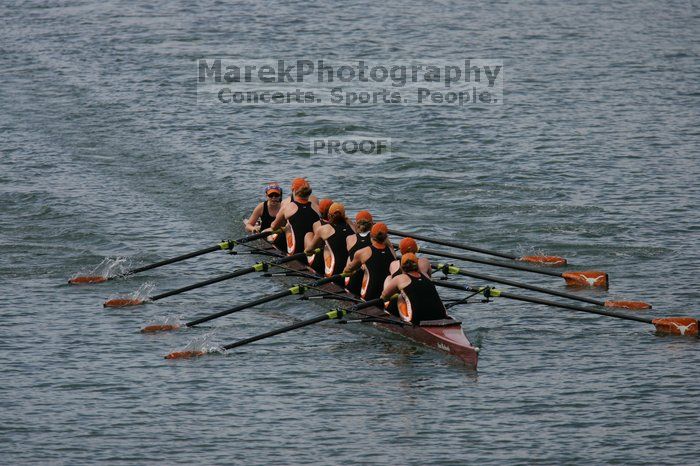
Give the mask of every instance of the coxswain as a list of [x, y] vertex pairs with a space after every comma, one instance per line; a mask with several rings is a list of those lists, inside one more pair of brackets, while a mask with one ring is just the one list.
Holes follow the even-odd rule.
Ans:
[[[373, 225], [373, 218], [369, 211], [364, 210], [357, 213], [355, 217], [355, 235], [348, 236], [346, 239], [346, 245], [348, 253], [348, 262], [352, 261], [356, 252], [370, 245], [370, 231]], [[358, 272], [345, 279], [345, 287], [347, 291], [356, 296], [359, 296], [361, 291], [363, 274]]]
[[[257, 233], [270, 227], [280, 209], [283, 191], [281, 187], [276, 183], [272, 183], [264, 187], [264, 192], [266, 200], [257, 205], [250, 216], [245, 222], [245, 230], [249, 233]], [[284, 234], [273, 234], [266, 239], [271, 242], [279, 249], [284, 251], [286, 247], [286, 242]]]
[[346, 265], [348, 257], [348, 251], [346, 245], [346, 238], [354, 234], [354, 232], [346, 217], [345, 210], [342, 203], [333, 203], [328, 210], [328, 223], [323, 225], [316, 230], [313, 237], [306, 244], [305, 252], [310, 255], [316, 247], [322, 243], [326, 244], [323, 251], [324, 261], [324, 270], [325, 276], [329, 277], [341, 273]]
[[398, 305], [399, 316], [405, 321], [417, 324], [423, 321], [438, 320], [448, 318], [445, 307], [433, 283], [429, 277], [420, 271], [419, 260], [413, 252], [402, 255], [401, 264], [402, 274], [388, 280], [381, 294], [382, 299], [386, 299], [399, 292]]
[[318, 221], [320, 217], [316, 205], [310, 201], [311, 187], [307, 180], [302, 178], [298, 178], [293, 181], [292, 186], [294, 200], [282, 205], [275, 219], [270, 226], [273, 231], [286, 225], [285, 231], [287, 246], [287, 251], [289, 255], [296, 254], [304, 250], [304, 242], [307, 235], [313, 235], [313, 224]]
[[344, 271], [346, 273], [351, 273], [361, 267], [364, 273], [362, 280], [362, 285], [360, 295], [361, 298], [367, 301], [379, 298], [382, 292], [384, 281], [389, 274], [389, 267], [391, 262], [395, 260], [395, 255], [392, 244], [388, 238], [388, 228], [384, 223], [378, 222], [370, 229], [370, 245], [356, 252], [353, 259], [348, 263]]

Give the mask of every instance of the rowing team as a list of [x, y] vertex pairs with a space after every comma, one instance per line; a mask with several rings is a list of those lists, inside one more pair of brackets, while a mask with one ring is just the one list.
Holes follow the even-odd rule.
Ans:
[[[387, 304], [386, 311], [413, 323], [447, 318], [446, 310], [433, 283], [430, 279], [431, 265], [427, 258], [417, 258], [418, 246], [413, 238], [403, 238], [399, 245], [401, 260], [397, 259], [392, 243], [389, 239], [387, 226], [381, 222], [375, 223], [371, 214], [365, 210], [358, 212], [353, 223], [347, 219], [343, 204], [327, 199], [319, 200], [313, 195], [309, 182], [303, 178], [295, 178], [291, 186], [291, 195], [283, 200], [283, 189], [277, 184], [271, 184], [265, 187], [266, 200], [257, 205], [245, 223], [246, 230], [251, 233], [284, 229], [286, 237], [274, 233], [268, 239], [280, 250], [286, 250], [289, 255], [305, 252], [311, 267], [320, 275], [352, 274], [339, 283], [349, 292], [367, 301], [381, 297]], [[390, 301], [390, 297], [398, 293], [398, 299]], [[321, 252], [313, 252], [322, 247]]]

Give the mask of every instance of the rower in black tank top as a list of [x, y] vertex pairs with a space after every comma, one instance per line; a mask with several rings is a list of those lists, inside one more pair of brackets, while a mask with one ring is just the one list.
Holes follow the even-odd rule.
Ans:
[[353, 229], [345, 222], [343, 221], [337, 224], [329, 224], [334, 228], [334, 232], [326, 241], [326, 247], [324, 250], [325, 275], [328, 277], [341, 273], [347, 264], [348, 254], [346, 243], [347, 237], [353, 234]]
[[395, 259], [388, 246], [380, 249], [371, 244], [368, 246], [373, 250], [371, 255], [364, 265], [364, 274], [362, 284], [361, 297], [367, 301], [375, 299], [380, 297], [383, 290], [384, 281], [389, 274], [389, 269], [390, 265]]
[[411, 279], [411, 283], [400, 292], [399, 311], [404, 319], [416, 323], [423, 321], [444, 319], [448, 318], [446, 310], [438, 293], [435, 286], [429, 278], [420, 273], [418, 277], [408, 274], [406, 275]]
[[[356, 296], [360, 295], [362, 284], [363, 270], [359, 270], [345, 280], [345, 286], [347, 291]], [[352, 260], [357, 251], [370, 245], [371, 243], [370, 233], [366, 232], [364, 236], [359, 233], [355, 233], [356, 239], [356, 243], [348, 252], [348, 259]]]
[[304, 238], [307, 233], [313, 231], [313, 224], [319, 220], [319, 215], [313, 208], [311, 202], [303, 203], [296, 201], [292, 201], [297, 207], [297, 212], [287, 219], [289, 225], [286, 232], [287, 244], [287, 251], [290, 256], [304, 251]]
[[[264, 201], [263, 205], [263, 209], [262, 213], [260, 217], [260, 227], [261, 231], [266, 229], [270, 227], [275, 218], [269, 212], [268, 205], [268, 201]], [[273, 238], [272, 243], [275, 247], [281, 251], [284, 251], [286, 247], [286, 240], [283, 234], [275, 234], [270, 236], [274, 237]]]

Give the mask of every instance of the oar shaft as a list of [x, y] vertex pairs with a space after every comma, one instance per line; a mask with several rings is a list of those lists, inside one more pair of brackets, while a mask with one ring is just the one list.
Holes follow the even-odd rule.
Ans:
[[389, 228], [388, 233], [404, 237], [410, 237], [414, 239], [450, 247], [467, 250], [484, 254], [492, 255], [513, 260], [518, 260], [519, 258], [513, 255], [467, 245], [462, 243], [438, 239], [421, 235], [390, 229]]
[[223, 346], [223, 349], [227, 350], [248, 344], [257, 341], [294, 330], [330, 319], [330, 317], [326, 314], [310, 319], [285, 327], [274, 330], [252, 337], [251, 337]]
[[255, 271], [255, 267], [248, 267], [246, 268], [237, 270], [233, 272], [220, 276], [173, 290], [156, 295], [150, 298], [151, 301], [156, 301], [168, 297], [179, 294], [226, 280], [247, 274]]
[[337, 279], [343, 275], [338, 274], [330, 277], [327, 277], [309, 284], [295, 286], [281, 292], [266, 296], [250, 302], [242, 304], [226, 310], [194, 320], [185, 324], [188, 328], [199, 324], [205, 322], [234, 313], [262, 304], [264, 304], [288, 296], [298, 294], [303, 294], [307, 288], [309, 288], [321, 286]]
[[448, 252], [435, 250], [427, 248], [421, 248], [420, 252], [430, 255], [455, 259], [495, 266], [531, 272], [557, 277], [562, 278], [562, 274], [544, 269], [524, 265], [516, 263], [506, 263], [504, 262], [470, 256]]
[[134, 274], [153, 269], [195, 257], [219, 250], [221, 249], [220, 245], [210, 247], [206, 248], [186, 254], [168, 259], [144, 266], [133, 269], [125, 273], [125, 275], [129, 275]]
[[347, 309], [337, 309], [307, 320], [302, 321], [288, 326], [277, 329], [256, 336], [250, 337], [221, 347], [226, 350], [232, 349], [238, 347], [257, 341], [284, 333], [297, 329], [332, 319], [340, 319], [350, 312], [377, 305], [381, 305], [382, 299], [375, 299], [370, 301], [364, 302]]
[[195, 326], [202, 323], [240, 311], [259, 305], [264, 304], [293, 294], [289, 289], [281, 292], [263, 297], [256, 300], [233, 307], [214, 314], [209, 315], [186, 323], [185, 326], [190, 327]]
[[[547, 300], [516, 294], [500, 291], [500, 297], [527, 302], [535, 304], [540, 304], [555, 307], [563, 308], [576, 311], [589, 313], [629, 320], [652, 324], [653, 318], [649, 318], [610, 311], [588, 308], [581, 306], [571, 304], [559, 303]], [[466, 285], [460, 285], [437, 280], [432, 280], [436, 285], [448, 288], [472, 292], [477, 292], [482, 289]]]
[[[149, 298], [150, 301], [156, 301], [171, 296], [179, 294], [216, 283], [264, 269], [265, 263], [261, 262], [253, 266], [237, 270], [233, 272], [216, 277], [200, 282], [189, 285], [173, 290], [159, 294]], [[267, 265], [281, 264], [306, 257], [304, 253], [299, 253], [292, 256], [286, 256], [268, 263]]]
[[144, 266], [132, 269], [122, 275], [126, 276], [134, 274], [160, 267], [188, 259], [220, 250], [229, 249], [238, 244], [244, 244], [270, 235], [269, 231], [264, 233], [258, 233], [234, 240], [224, 241], [216, 245], [185, 254]]
[[[565, 298], [593, 304], [600, 306], [605, 306], [605, 302], [593, 299], [588, 297], [576, 295], [559, 291], [514, 281], [502, 278], [466, 270], [458, 268], [457, 274], [470, 277], [503, 284], [519, 288], [521, 288]], [[433, 266], [434, 269], [441, 270], [440, 266]]]

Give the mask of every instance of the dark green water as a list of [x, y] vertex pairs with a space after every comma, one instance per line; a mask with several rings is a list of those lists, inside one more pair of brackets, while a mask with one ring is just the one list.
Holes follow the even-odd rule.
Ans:
[[[259, 200], [261, 184], [276, 178], [286, 187], [294, 176], [308, 176], [317, 194], [343, 201], [353, 213], [365, 207], [392, 227], [442, 236], [512, 253], [540, 251], [567, 256], [574, 264], [611, 273], [610, 291], [579, 291], [587, 296], [641, 299], [656, 305], [649, 315], [698, 314], [700, 164], [698, 83], [699, 13], [695, 2], [475, 3], [440, 2], [375, 4], [371, 2], [288, 3], [156, 2], [64, 2], [0, 5], [0, 306], [4, 324], [0, 333], [0, 456], [6, 464], [233, 464], [525, 464], [697, 464], [698, 340], [654, 336], [653, 326], [501, 300], [455, 308], [471, 340], [482, 348], [479, 372], [471, 372], [438, 354], [384, 334], [328, 324], [285, 335], [226, 355], [170, 363], [161, 357], [198, 337], [213, 347], [321, 312], [319, 305], [287, 300], [248, 311], [197, 330], [150, 337], [137, 332], [146, 323], [169, 315], [190, 318], [283, 289], [283, 283], [250, 276], [138, 308], [106, 311], [100, 304], [108, 296], [150, 283], [163, 291], [252, 263], [252, 257], [217, 255], [150, 272], [133, 279], [86, 287], [68, 287], [65, 279], [110, 257], [128, 257], [141, 264], [242, 235], [241, 221]], [[196, 58], [274, 59], [278, 57], [363, 58], [383, 60], [491, 58], [504, 61], [504, 105], [492, 106], [251, 107], [205, 106], [196, 102]], [[352, 137], [358, 134], [392, 138], [394, 150], [387, 156], [349, 157], [310, 155], [309, 137]], [[478, 270], [562, 290], [562, 280], [474, 266]]]

